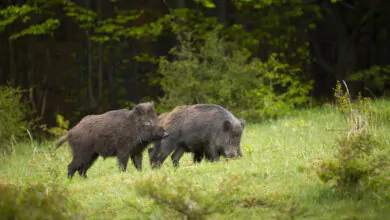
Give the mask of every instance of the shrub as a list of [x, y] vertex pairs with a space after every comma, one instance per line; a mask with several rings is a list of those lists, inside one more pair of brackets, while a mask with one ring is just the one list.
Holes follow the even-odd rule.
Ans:
[[77, 212], [77, 206], [67, 198], [68, 194], [65, 190], [53, 187], [48, 187], [42, 184], [33, 185], [29, 185], [22, 187], [6, 184], [0, 184], [0, 215], [4, 219], [77, 219], [77, 218], [81, 219]]
[[[20, 184], [12, 184], [0, 182], [0, 213], [1, 219], [84, 219], [81, 215], [81, 204], [73, 200], [70, 192], [61, 176], [63, 158], [57, 153], [54, 148], [49, 148], [48, 151], [40, 151], [39, 154], [33, 153], [29, 154], [29, 158], [27, 162], [28, 166], [26, 171], [30, 173], [35, 171], [30, 170], [32, 166], [38, 166], [33, 168], [38, 171], [34, 177], [20, 180]], [[38, 180], [37, 184], [34, 180]]]
[[386, 171], [390, 167], [388, 150], [380, 142], [375, 139], [375, 129], [376, 119], [375, 114], [371, 107], [371, 103], [369, 99], [364, 99], [359, 96], [356, 102], [352, 102], [348, 91], [346, 92], [343, 91], [339, 81], [335, 90], [335, 96], [337, 105], [336, 109], [345, 116], [348, 128], [348, 133], [339, 137], [336, 142], [335, 147], [335, 153], [330, 158], [321, 160], [317, 172], [317, 174], [322, 181], [344, 191], [352, 189], [364, 190], [371, 189], [375, 189], [381, 186], [385, 186], [389, 184], [390, 180]]
[[56, 117], [57, 126], [55, 127], [47, 128], [47, 126], [46, 124], [39, 126], [43, 129], [42, 130], [47, 132], [52, 135], [57, 137], [66, 134], [69, 127], [69, 121], [64, 119], [64, 117], [63, 116], [58, 114]]
[[388, 89], [386, 92], [386, 89], [390, 84], [389, 85], [390, 79], [390, 66], [373, 66], [368, 69], [359, 71], [353, 74], [349, 77], [349, 80], [362, 83], [364, 84], [364, 89], [368, 91], [371, 95], [375, 96], [374, 92], [386, 95], [390, 95], [390, 94], [385, 94], [389, 92]]
[[20, 138], [24, 138], [28, 136], [27, 130], [32, 128], [33, 120], [28, 120], [28, 118], [32, 112], [32, 110], [29, 105], [22, 100], [22, 93], [23, 91], [19, 88], [14, 88], [7, 86], [0, 86], [0, 151], [5, 150], [9, 150], [14, 141]]
[[190, 38], [179, 38], [179, 45], [171, 49], [170, 54], [174, 56], [172, 62], [164, 57], [160, 58], [158, 71], [162, 76], [160, 83], [165, 95], [160, 100], [159, 111], [168, 111], [178, 105], [186, 105], [200, 103], [211, 103], [218, 104], [230, 110], [239, 117], [243, 117], [249, 120], [256, 120], [280, 115], [295, 107], [303, 105], [309, 101], [308, 94], [311, 88], [312, 82], [303, 83], [301, 79], [301, 70], [279, 61], [277, 54], [272, 54], [265, 63], [256, 58], [251, 58], [250, 52], [244, 48], [240, 48], [232, 42], [219, 38], [216, 33], [211, 33], [198, 49], [193, 45], [199, 45]]
[[172, 213], [172, 210], [178, 216], [188, 219], [203, 219], [207, 216], [218, 213], [226, 213], [232, 211], [233, 205], [229, 204], [233, 197], [239, 190], [238, 185], [242, 179], [240, 177], [234, 176], [222, 179], [220, 183], [216, 188], [214, 185], [207, 186], [195, 181], [191, 181], [185, 178], [173, 179], [170, 178], [166, 175], [150, 175], [149, 177], [139, 181], [135, 184], [137, 192], [141, 195], [151, 199], [164, 210], [168, 213]]

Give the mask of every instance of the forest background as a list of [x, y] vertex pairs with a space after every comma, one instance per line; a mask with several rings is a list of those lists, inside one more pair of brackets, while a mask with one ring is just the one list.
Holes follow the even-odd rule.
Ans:
[[[357, 96], [359, 92], [372, 98], [389, 96], [390, 82], [390, 36], [390, 2], [383, 0], [179, 0], [149, 0], [135, 1], [113, 0], [2, 0], [0, 4], [0, 58], [1, 126], [9, 130], [8, 134], [17, 135], [6, 123], [12, 119], [19, 120], [27, 115], [35, 119], [21, 125], [42, 130], [57, 124], [59, 115], [70, 121], [71, 127], [84, 116], [130, 106], [135, 103], [154, 99], [158, 113], [168, 111], [177, 105], [201, 103], [216, 103], [253, 122], [286, 114], [292, 109], [319, 105], [330, 101], [337, 80], [346, 80], [352, 96]], [[24, 128], [20, 135], [27, 135]]]

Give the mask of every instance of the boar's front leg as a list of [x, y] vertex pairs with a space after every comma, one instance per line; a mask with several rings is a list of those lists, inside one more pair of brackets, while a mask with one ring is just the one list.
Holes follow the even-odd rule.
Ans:
[[160, 141], [159, 146], [155, 146], [153, 152], [153, 154], [150, 160], [151, 160], [151, 165], [153, 169], [158, 168], [160, 168], [163, 163], [168, 156], [172, 151], [178, 147], [176, 143], [175, 142], [175, 137], [173, 136], [168, 136], [167, 138]]
[[142, 150], [141, 152], [137, 152], [131, 155], [131, 158], [132, 162], [138, 171], [141, 171], [142, 169]]
[[215, 146], [211, 144], [209, 146], [205, 147], [205, 155], [206, 159], [212, 162], [220, 160], [219, 159], [219, 155], [217, 151]]
[[158, 153], [160, 150], [161, 141], [156, 141], [155, 143], [154, 141], [153, 147], [148, 149], [149, 158], [150, 166], [152, 167], [156, 164], [157, 160], [157, 157]]
[[128, 162], [130, 156], [130, 152], [127, 150], [122, 150], [118, 152], [117, 155], [118, 164], [121, 171], [124, 172], [126, 171]]

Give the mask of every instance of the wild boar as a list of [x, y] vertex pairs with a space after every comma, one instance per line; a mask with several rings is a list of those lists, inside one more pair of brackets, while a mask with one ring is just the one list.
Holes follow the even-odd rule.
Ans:
[[[194, 163], [200, 163], [202, 160], [204, 156], [204, 154], [203, 150], [199, 149], [198, 151], [192, 152], [188, 150], [184, 152], [193, 153], [193, 159]], [[158, 116], [158, 124], [159, 126], [163, 126], [165, 120], [169, 114], [167, 113], [163, 113], [159, 115]], [[148, 149], [148, 154], [150, 162], [151, 165], [153, 163], [152, 158], [152, 157], [155, 147], [152, 147]], [[174, 160], [173, 155], [177, 155], [176, 150], [171, 157], [174, 166], [176, 166], [179, 164]], [[155, 141], [153, 145], [159, 147], [160, 145], [160, 141]], [[190, 149], [192, 148], [187, 148]]]
[[165, 160], [170, 153], [174, 152], [171, 157], [174, 167], [178, 166], [179, 160], [185, 152], [192, 152], [194, 155], [194, 162], [201, 162], [204, 155], [208, 161], [218, 161], [221, 155], [227, 158], [233, 158], [242, 156], [240, 145], [242, 133], [245, 126], [245, 120], [236, 118], [232, 113], [220, 106], [213, 104], [197, 104], [176, 107], [171, 112], [160, 115], [158, 119], [158, 125], [163, 127], [169, 134], [169, 136], [161, 140], [153, 142], [155, 147], [148, 149], [150, 163], [153, 168], [158, 168]]
[[138, 171], [142, 170], [142, 154], [147, 145], [152, 142], [168, 136], [168, 134], [162, 127], [157, 125], [157, 115], [152, 101], [135, 105], [131, 110], [124, 109], [109, 111], [103, 114], [97, 115], [90, 115], [86, 116], [63, 136], [59, 140], [56, 146], [58, 148], [67, 140], [73, 152], [73, 158], [71, 162], [68, 166], [68, 177], [72, 178], [77, 170], [79, 175], [86, 178], [87, 171], [98, 157], [101, 156], [104, 158], [111, 157], [117, 157], [119, 167], [123, 172], [126, 171], [129, 156]]

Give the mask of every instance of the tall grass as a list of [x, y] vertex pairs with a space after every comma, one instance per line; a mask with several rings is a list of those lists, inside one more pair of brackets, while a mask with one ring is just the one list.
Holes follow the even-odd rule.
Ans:
[[[68, 191], [67, 197], [78, 206], [76, 216], [94, 219], [172, 219], [195, 217], [199, 219], [290, 219], [294, 218], [315, 219], [385, 219], [390, 217], [390, 189], [379, 192], [368, 192], [365, 196], [342, 195], [328, 185], [322, 183], [314, 171], [318, 160], [332, 155], [336, 137], [347, 130], [345, 119], [330, 106], [322, 108], [299, 111], [278, 120], [265, 121], [259, 124], [247, 124], [242, 140], [243, 159], [212, 163], [203, 161], [199, 164], [193, 164], [191, 155], [187, 154], [182, 159], [179, 168], [175, 169], [168, 158], [160, 170], [152, 170], [148, 163], [147, 153], [144, 154], [143, 171], [139, 173], [130, 163], [127, 173], [120, 173], [115, 159], [98, 159], [89, 171], [87, 180], [76, 176], [72, 181], [66, 178], [67, 166], [71, 159], [71, 154], [67, 144], [51, 154], [55, 142], [48, 142], [37, 147], [29, 144], [17, 145], [14, 154], [0, 157], [0, 180], [4, 183], [22, 186], [32, 184], [54, 182]], [[378, 122], [376, 128], [376, 138], [390, 148], [389, 130], [390, 126], [390, 101], [378, 100], [372, 103], [377, 112]]]

